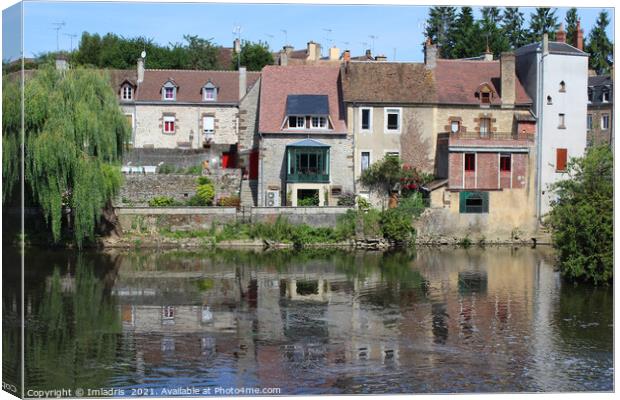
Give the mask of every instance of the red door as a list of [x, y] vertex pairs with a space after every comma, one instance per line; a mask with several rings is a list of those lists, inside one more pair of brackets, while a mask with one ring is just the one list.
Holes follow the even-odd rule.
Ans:
[[224, 168], [225, 169], [230, 167], [231, 160], [230, 153], [223, 153], [222, 156], [222, 168]]

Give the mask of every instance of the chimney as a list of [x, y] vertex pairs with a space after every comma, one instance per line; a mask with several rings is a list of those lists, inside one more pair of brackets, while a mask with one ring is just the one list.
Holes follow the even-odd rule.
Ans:
[[373, 59], [372, 54], [370, 49], [367, 49], [365, 53], [365, 55], [367, 59], [371, 59], [371, 60]]
[[340, 51], [337, 47], [333, 47], [329, 49], [329, 60], [338, 60], [339, 58]]
[[485, 51], [483, 54], [483, 60], [486, 61], [493, 61], [493, 54], [490, 50], [487, 43], [487, 46]]
[[375, 61], [387, 61], [387, 57], [384, 55], [378, 55], [375, 57]]
[[317, 43], [313, 41], [311, 41], [307, 43], [307, 59], [310, 61], [317, 61], [320, 59], [321, 55], [321, 49], [320, 44]]
[[542, 48], [543, 56], [548, 54], [549, 52], [549, 45], [548, 34], [547, 32], [543, 33], [542, 46]]
[[350, 50], [346, 50], [343, 52], [342, 59], [345, 62], [349, 62], [351, 59]]
[[283, 66], [287, 66], [288, 64], [288, 54], [285, 46], [285, 48], [282, 49], [279, 54], [279, 65]]
[[144, 74], [145, 70], [144, 65], [144, 58], [140, 57], [137, 61], [137, 83], [140, 84], [143, 82], [144, 78]]
[[557, 32], [556, 33], [556, 41], [558, 42], [565, 43], [566, 41], [566, 33], [564, 30], [563, 23], [561, 23]]
[[240, 38], [239, 40], [238, 38], [234, 40], [233, 45], [233, 51], [238, 54], [241, 52], [241, 47]]
[[515, 67], [515, 54], [511, 52], [505, 52], [501, 54], [500, 61], [501, 96], [502, 102], [502, 107], [506, 107], [509, 108], [514, 107], [516, 94], [515, 93], [516, 80]]
[[577, 21], [575, 35], [575, 41], [574, 46], [578, 49], [583, 51], [583, 31], [580, 26], [580, 20], [578, 19]]
[[62, 54], [60, 54], [56, 56], [55, 65], [57, 70], [63, 72], [67, 70], [68, 68], [68, 62], [66, 56]]
[[427, 69], [434, 69], [436, 66], [436, 62], [438, 57], [437, 46], [432, 44], [430, 38], [427, 38], [424, 48], [424, 63]]
[[240, 101], [246, 94], [247, 90], [247, 78], [246, 67], [240, 65], [239, 70], [239, 97]]

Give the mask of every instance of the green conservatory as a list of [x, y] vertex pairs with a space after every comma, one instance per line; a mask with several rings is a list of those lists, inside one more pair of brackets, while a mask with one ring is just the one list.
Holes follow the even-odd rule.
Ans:
[[329, 154], [330, 146], [313, 139], [307, 139], [287, 145], [286, 153], [287, 157], [287, 182], [292, 183], [329, 183], [330, 179], [329, 174], [330, 152]]

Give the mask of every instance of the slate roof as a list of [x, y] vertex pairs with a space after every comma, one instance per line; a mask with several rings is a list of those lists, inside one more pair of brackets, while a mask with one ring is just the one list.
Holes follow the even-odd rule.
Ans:
[[[566, 43], [550, 41], [549, 44], [549, 52], [552, 54], [561, 54], [579, 56], [588, 56], [588, 54], [581, 50], [577, 48]], [[535, 51], [541, 51], [542, 47], [542, 42], [536, 42], [523, 46], [516, 50], [515, 49], [515, 54], [520, 55]]]
[[287, 95], [286, 110], [287, 115], [329, 115], [328, 95], [308, 95], [304, 94], [302, 95]]
[[[480, 104], [480, 100], [475, 94], [481, 84], [488, 83], [495, 92], [496, 95], [492, 97], [491, 104], [498, 105], [502, 104], [501, 98], [502, 94], [500, 61], [456, 60], [437, 60], [437, 64], [435, 70], [435, 78], [437, 86], [437, 99], [439, 104], [467, 104], [476, 105]], [[519, 105], [531, 104], [532, 102], [530, 98], [525, 91], [518, 78], [515, 75], [515, 103]]]
[[[613, 81], [610, 75], [600, 75], [596, 76], [590, 76], [588, 79], [588, 91], [592, 90], [592, 101], [588, 104], [593, 105], [609, 105], [613, 104]], [[603, 94], [604, 90], [609, 92], [609, 100], [605, 102], [602, 101]]]
[[[286, 116], [286, 103], [289, 95], [325, 95], [328, 99], [330, 120], [333, 124], [333, 129], [328, 133], [346, 133], [345, 114], [342, 98], [340, 79], [340, 66], [308, 65], [300, 65], [298, 66], [265, 66], [262, 71], [259, 111], [259, 132], [266, 133], [290, 132], [301, 133], [314, 132], [311, 130], [294, 130], [282, 129], [283, 122]], [[316, 132], [325, 133], [325, 130], [317, 130]]]
[[[150, 70], [146, 69], [144, 79], [137, 92], [136, 101], [162, 101], [161, 88], [169, 80], [173, 81], [178, 87], [176, 101], [166, 101], [166, 103], [180, 103], [184, 102], [205, 103], [202, 99], [202, 94], [201, 89], [209, 80], [218, 88], [217, 99], [216, 103], [238, 103], [239, 99], [239, 73], [234, 71], [192, 70]], [[255, 84], [261, 74], [257, 72], [247, 72], [247, 84], [248, 90]]]

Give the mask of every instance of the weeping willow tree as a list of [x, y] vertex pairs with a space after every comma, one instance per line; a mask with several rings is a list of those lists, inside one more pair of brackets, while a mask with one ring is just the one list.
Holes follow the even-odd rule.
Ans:
[[[85, 239], [92, 238], [103, 208], [109, 205], [110, 201], [121, 185], [120, 160], [125, 139], [129, 137], [130, 127], [118, 105], [117, 99], [107, 76], [104, 72], [82, 68], [59, 71], [51, 67], [40, 68], [33, 77], [26, 80], [24, 91], [24, 166], [25, 182], [35, 201], [42, 210], [55, 242], [61, 238], [63, 219], [72, 232], [73, 240], [81, 247]], [[8, 145], [3, 152], [3, 177], [5, 193], [9, 193], [18, 178], [20, 123], [18, 85], [14, 82], [8, 82], [3, 91], [4, 116], [3, 121], [3, 144]]]

